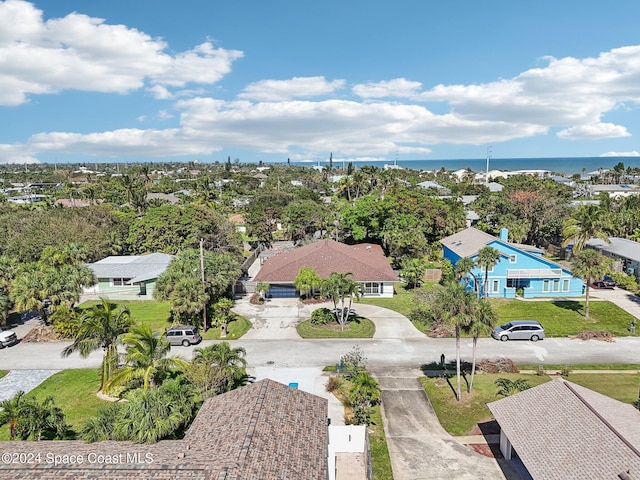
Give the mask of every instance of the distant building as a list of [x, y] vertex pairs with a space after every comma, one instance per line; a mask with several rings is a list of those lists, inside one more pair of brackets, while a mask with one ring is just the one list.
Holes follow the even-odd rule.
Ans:
[[614, 259], [616, 267], [616, 271], [627, 273], [633, 275], [640, 280], [640, 243], [627, 239], [616, 237], [609, 237], [610, 244], [601, 239], [591, 239], [586, 242], [586, 247], [594, 249], [607, 256]]
[[601, 185], [596, 184], [590, 186], [590, 189], [592, 196], [596, 196], [602, 193], [607, 193], [611, 198], [627, 197], [640, 194], [640, 186], [636, 185], [628, 184], [615, 184]]

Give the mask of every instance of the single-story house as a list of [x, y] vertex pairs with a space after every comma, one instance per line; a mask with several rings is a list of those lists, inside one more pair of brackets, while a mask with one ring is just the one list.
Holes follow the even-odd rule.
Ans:
[[92, 270], [97, 281], [96, 285], [85, 288], [83, 293], [111, 299], [147, 300], [153, 298], [153, 293], [157, 279], [167, 268], [174, 256], [162, 253], [153, 253], [148, 255], [130, 256], [110, 256], [94, 263], [88, 264], [87, 267]]
[[591, 195], [595, 197], [601, 193], [607, 193], [609, 197], [616, 198], [627, 197], [640, 194], [640, 187], [636, 185], [630, 184], [595, 184], [590, 186]]
[[594, 238], [586, 242], [586, 247], [594, 249], [605, 255], [614, 259], [617, 271], [635, 275], [636, 279], [640, 279], [640, 243], [627, 239], [616, 237], [609, 237], [610, 244], [601, 239]]
[[278, 298], [295, 298], [300, 295], [293, 283], [302, 267], [312, 267], [321, 278], [328, 278], [332, 272], [346, 273], [351, 272], [354, 280], [363, 284], [363, 296], [392, 297], [394, 292], [394, 283], [399, 281], [398, 277], [391, 267], [380, 246], [373, 244], [364, 244], [348, 245], [329, 239], [324, 239], [304, 246], [279, 253], [266, 259], [261, 268], [254, 278], [255, 282], [266, 282], [270, 284], [270, 296]]
[[[245, 479], [278, 480], [286, 479], [323, 480], [328, 479], [328, 403], [326, 399], [282, 384], [268, 378], [229, 392], [207, 399], [183, 438], [178, 440], [165, 440], [150, 445], [119, 441], [88, 443], [82, 441], [0, 442], [0, 450], [19, 457], [40, 458], [40, 462], [0, 463], [0, 479], [28, 478], [33, 479], [72, 478], [101, 479], [169, 479], [238, 480]], [[57, 458], [58, 466], [52, 465]]]
[[[476, 259], [480, 250], [487, 245], [499, 251], [501, 255], [500, 260], [488, 273], [488, 297], [514, 298], [519, 289], [524, 298], [549, 297], [570, 297], [581, 296], [583, 292], [583, 283], [581, 279], [573, 277], [570, 270], [554, 262], [543, 257], [543, 250], [532, 246], [508, 242], [508, 229], [502, 229], [499, 238], [471, 227], [441, 240], [444, 250], [444, 256], [454, 265], [462, 258]], [[478, 289], [483, 296], [485, 271], [476, 266], [472, 272], [479, 284]], [[475, 288], [474, 279], [469, 277], [468, 282], [469, 288]]]
[[426, 189], [432, 189], [436, 191], [440, 195], [451, 195], [451, 190], [441, 185], [434, 181], [427, 180], [417, 184], [417, 186]]
[[586, 479], [640, 480], [640, 412], [631, 405], [613, 399], [563, 379], [556, 379], [543, 384], [487, 404], [489, 409], [500, 426], [500, 450], [505, 459], [514, 461], [523, 479], [549, 480]]

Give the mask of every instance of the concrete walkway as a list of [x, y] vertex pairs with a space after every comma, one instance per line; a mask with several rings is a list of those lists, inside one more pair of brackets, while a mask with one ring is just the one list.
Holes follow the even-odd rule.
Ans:
[[418, 379], [423, 374], [417, 369], [369, 368], [371, 372], [380, 383], [382, 390], [382, 414], [392, 466], [394, 480], [451, 480], [470, 480], [519, 479], [517, 473], [507, 464], [503, 464], [491, 458], [478, 454], [447, 433], [442, 427]]
[[26, 393], [32, 390], [42, 383], [44, 380], [61, 370], [12, 370], [7, 375], [0, 379], [0, 401], [6, 400], [12, 398], [17, 392], [22, 391]]

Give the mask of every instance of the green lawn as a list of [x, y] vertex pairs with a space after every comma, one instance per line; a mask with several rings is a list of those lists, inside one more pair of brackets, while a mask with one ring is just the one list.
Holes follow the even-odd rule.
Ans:
[[0, 370], [0, 378], [1, 378], [8, 374], [10, 372], [5, 370]]
[[371, 417], [371, 423], [368, 430], [369, 434], [371, 456], [373, 476], [373, 480], [393, 480], [393, 477], [388, 449], [382, 421], [380, 406], [376, 405], [373, 409], [373, 413]]
[[413, 295], [411, 290], [405, 290], [404, 286], [400, 284], [396, 284], [394, 288], [396, 292], [392, 298], [382, 298], [366, 297], [358, 299], [357, 302], [360, 303], [384, 307], [407, 316], [411, 311], [414, 308]]
[[[115, 300], [111, 302], [116, 305], [124, 305], [130, 310], [132, 318], [138, 322], [150, 325], [154, 331], [162, 331], [171, 326], [172, 322], [169, 303], [150, 300], [151, 301], [129, 301]], [[99, 303], [99, 301], [88, 301], [78, 306], [83, 309], [88, 308]]]
[[[640, 364], [572, 364], [568, 366], [570, 370], [636, 370], [640, 371]], [[567, 365], [561, 364], [542, 364], [545, 371], [560, 371]], [[537, 371], [540, 364], [523, 364], [518, 366], [518, 370], [532, 370]]]
[[602, 330], [607, 331], [617, 336], [640, 335], [640, 330], [633, 334], [627, 331], [634, 317], [609, 301], [589, 301], [590, 319], [584, 319], [584, 301], [572, 300], [529, 301], [499, 299], [492, 302], [500, 323], [518, 319], [531, 319], [539, 321], [544, 327], [547, 335], [553, 337], [562, 337], [579, 333], [586, 330]]
[[[55, 404], [64, 410], [66, 421], [71, 426], [66, 439], [73, 439], [86, 419], [95, 415], [101, 406], [108, 404], [108, 402], [98, 399], [96, 395], [99, 385], [98, 369], [72, 369], [59, 372], [46, 380], [40, 385], [26, 395], [30, 397], [35, 397], [41, 400], [50, 395], [54, 396]], [[9, 440], [8, 426], [4, 425], [0, 430], [0, 440]]]
[[[520, 378], [527, 379], [532, 387], [549, 381], [551, 377], [528, 374], [481, 374], [476, 376], [474, 380], [474, 388], [471, 394], [466, 394], [466, 382], [462, 380], [463, 396], [460, 402], [456, 401], [452, 388], [455, 388], [455, 375], [449, 379], [451, 387], [444, 378], [435, 378], [421, 377], [420, 379], [443, 428], [453, 435], [468, 435], [477, 423], [489, 420], [493, 417], [485, 404], [502, 398], [496, 395], [497, 389], [493, 382], [498, 378], [507, 378], [513, 380]], [[640, 374], [615, 374], [604, 373], [600, 374], [570, 374], [566, 379], [623, 402], [633, 404], [638, 398], [638, 386], [640, 382]]]
[[[236, 314], [234, 314], [234, 320], [228, 323], [226, 340], [232, 340], [237, 339], [244, 335], [252, 326], [251, 322], [244, 317]], [[217, 340], [221, 339], [219, 327], [208, 328], [206, 333], [202, 334], [204, 340]]]
[[340, 326], [337, 322], [324, 326], [316, 326], [312, 325], [310, 319], [303, 322], [297, 325], [296, 329], [299, 335], [303, 338], [372, 338], [375, 332], [375, 325], [373, 321], [365, 318], [356, 316], [354, 319], [349, 321], [344, 330], [341, 330]]

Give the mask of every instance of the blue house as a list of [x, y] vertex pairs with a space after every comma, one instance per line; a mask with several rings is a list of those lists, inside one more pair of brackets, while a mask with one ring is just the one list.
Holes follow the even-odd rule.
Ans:
[[[471, 227], [440, 240], [444, 248], [444, 256], [454, 265], [462, 258], [477, 259], [478, 253], [484, 246], [489, 246], [499, 251], [501, 255], [500, 260], [488, 273], [487, 289], [489, 297], [513, 298], [520, 289], [524, 298], [556, 297], [577, 297], [583, 294], [583, 279], [573, 277], [571, 271], [554, 262], [542, 257], [543, 251], [536, 247], [508, 242], [508, 229], [502, 229], [498, 238]], [[484, 295], [484, 284], [485, 271], [477, 266], [472, 272], [478, 283], [479, 292]], [[475, 288], [474, 278], [469, 278], [469, 288]]]

